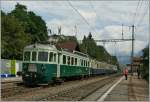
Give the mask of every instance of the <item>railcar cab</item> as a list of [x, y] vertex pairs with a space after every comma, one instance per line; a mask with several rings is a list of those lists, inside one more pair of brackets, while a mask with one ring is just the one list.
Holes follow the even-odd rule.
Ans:
[[23, 72], [22, 76], [24, 83], [28, 85], [28, 84], [32, 85], [30, 84], [36, 85], [38, 83], [46, 83], [50, 80], [49, 78], [53, 76], [49, 76], [47, 70], [51, 68], [47, 68], [50, 67], [50, 64], [54, 66], [55, 65], [58, 63], [57, 59], [58, 52], [55, 46], [51, 45], [34, 44], [32, 45], [30, 45], [24, 48], [23, 55], [23, 65], [22, 74]]

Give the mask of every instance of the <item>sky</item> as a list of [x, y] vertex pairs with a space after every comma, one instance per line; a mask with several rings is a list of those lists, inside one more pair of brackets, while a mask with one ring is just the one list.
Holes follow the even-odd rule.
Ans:
[[[78, 40], [82, 40], [84, 35], [88, 36], [89, 32], [91, 32], [93, 37], [95, 40], [110, 39], [121, 39], [122, 37], [122, 23], [124, 26], [123, 25], [124, 38], [126, 39], [130, 39], [132, 34], [132, 30], [130, 26], [135, 25], [135, 33], [134, 52], [136, 56], [143, 48], [144, 48], [148, 45], [149, 41], [149, 15], [148, 0], [120, 1], [86, 1], [50, 1], [46, 0], [40, 1], [25, 1], [19, 0], [21, 1], [1, 1], [1, 9], [5, 12], [9, 13], [10, 11], [14, 9], [17, 2], [19, 3], [27, 6], [28, 11], [32, 11], [36, 13], [37, 15], [41, 16], [44, 21], [46, 22], [47, 28], [52, 30], [52, 32], [57, 33], [58, 31], [58, 26], [61, 26], [62, 30], [62, 34], [67, 35], [75, 35], [75, 32], [77, 32], [77, 36], [76, 34]], [[131, 41], [126, 42], [110, 43], [105, 43], [99, 42], [96, 44], [104, 46], [108, 52], [112, 55], [117, 56], [117, 59], [118, 57], [120, 63], [125, 63], [123, 64], [129, 63], [130, 59], [131, 51]], [[75, 28], [76, 25], [76, 30]]]

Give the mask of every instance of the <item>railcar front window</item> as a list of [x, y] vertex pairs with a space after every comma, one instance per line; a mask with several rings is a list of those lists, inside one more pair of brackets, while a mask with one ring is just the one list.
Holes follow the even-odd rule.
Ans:
[[56, 62], [56, 53], [54, 53], [54, 62]]
[[71, 57], [71, 65], [74, 65], [74, 59], [75, 58]]
[[85, 60], [83, 60], [83, 66], [85, 66]]
[[75, 65], [77, 65], [77, 58], [75, 58]]
[[39, 52], [38, 57], [38, 61], [48, 61], [48, 52]]
[[32, 52], [32, 61], [36, 61], [36, 52], [34, 52], [36, 51]]
[[70, 57], [68, 55], [68, 63], [66, 64], [70, 65]]
[[83, 60], [81, 60], [81, 66], [83, 66]]
[[28, 51], [29, 52], [24, 52], [24, 61], [30, 61], [30, 52]]
[[49, 61], [52, 62], [53, 60], [53, 52], [50, 52], [49, 55]]

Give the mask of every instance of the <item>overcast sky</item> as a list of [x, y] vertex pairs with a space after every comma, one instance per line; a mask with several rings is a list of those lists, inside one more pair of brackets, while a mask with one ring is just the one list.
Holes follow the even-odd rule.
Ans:
[[[124, 38], [131, 38], [131, 29], [129, 29], [129, 26], [133, 25], [133, 22], [134, 23], [136, 27], [135, 32], [135, 53], [137, 53], [141, 50], [148, 44], [149, 40], [149, 17], [148, 0], [140, 0], [140, 2], [138, 1], [1, 1], [1, 9], [6, 12], [9, 12], [14, 9], [15, 6], [17, 2], [21, 4], [26, 5], [28, 9], [28, 11], [32, 11], [43, 18], [45, 20], [46, 24], [49, 29], [52, 29], [52, 32], [58, 33], [57, 32], [58, 25], [62, 27], [62, 33], [66, 35], [75, 35], [75, 24], [77, 27], [77, 40], [81, 40], [85, 34], [87, 36], [89, 32], [92, 32], [92, 35], [94, 39], [117, 39], [121, 38], [122, 24], [124, 24]], [[122, 42], [120, 43], [107, 43], [106, 42], [105, 47], [109, 53], [113, 55], [117, 55], [119, 58], [120, 63], [121, 62], [129, 62], [129, 57], [119, 57], [120, 56], [130, 56], [131, 52], [131, 42]], [[103, 45], [103, 43], [98, 43], [99, 45]]]

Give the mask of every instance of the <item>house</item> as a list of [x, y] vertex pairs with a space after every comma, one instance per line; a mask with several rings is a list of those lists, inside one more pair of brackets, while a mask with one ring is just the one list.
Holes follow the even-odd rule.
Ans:
[[56, 44], [56, 47], [59, 48], [66, 49], [71, 52], [76, 51], [81, 51], [79, 49], [79, 45], [75, 42], [68, 41], [66, 42]]

